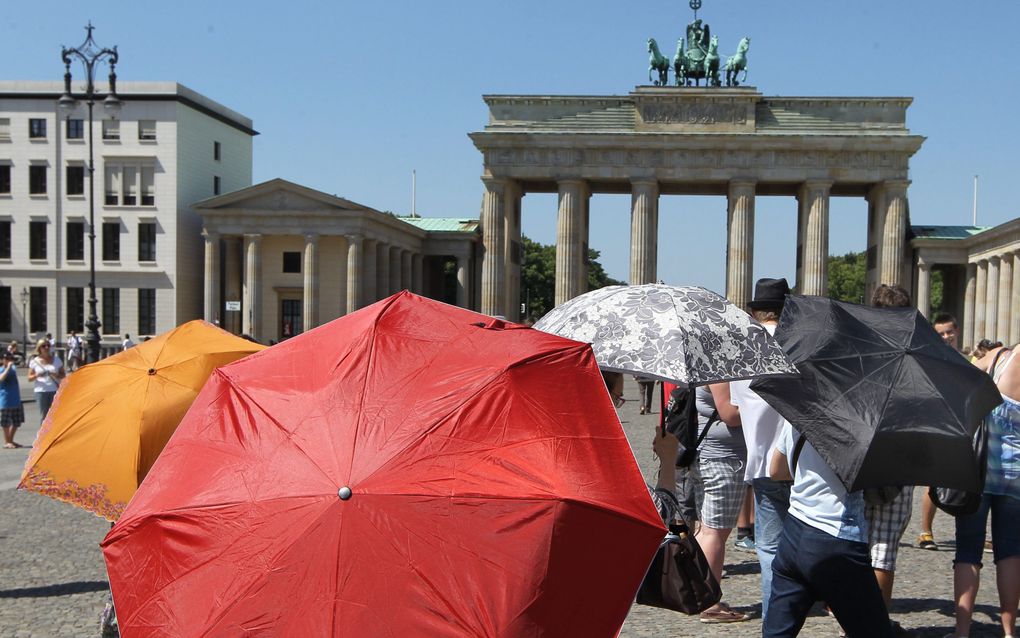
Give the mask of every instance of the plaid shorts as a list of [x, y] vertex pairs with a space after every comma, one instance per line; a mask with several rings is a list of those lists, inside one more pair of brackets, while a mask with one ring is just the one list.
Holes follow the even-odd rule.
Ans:
[[696, 472], [698, 478], [696, 482], [699, 517], [705, 526], [715, 529], [730, 529], [735, 527], [746, 490], [744, 479], [744, 462], [738, 458], [704, 459], [700, 458], [692, 467]]
[[910, 520], [912, 508], [913, 486], [904, 486], [898, 496], [888, 503], [881, 505], [865, 504], [865, 514], [869, 528], [869, 549], [873, 568], [894, 572], [900, 540]]
[[20, 427], [25, 420], [24, 415], [23, 406], [19, 406], [17, 407], [0, 409], [0, 427]]

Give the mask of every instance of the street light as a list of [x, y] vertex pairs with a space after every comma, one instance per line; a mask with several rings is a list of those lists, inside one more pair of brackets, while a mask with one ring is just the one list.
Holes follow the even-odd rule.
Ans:
[[24, 287], [20, 294], [20, 297], [22, 305], [23, 340], [23, 358], [27, 361], [28, 346], [27, 333], [28, 322], [27, 307], [30, 297], [30, 291]]
[[94, 363], [100, 359], [100, 340], [99, 329], [101, 325], [97, 316], [95, 284], [95, 250], [94, 213], [95, 207], [94, 186], [93, 133], [93, 108], [95, 101], [95, 70], [99, 62], [107, 60], [109, 67], [109, 91], [103, 101], [104, 108], [114, 118], [119, 112], [122, 104], [116, 93], [116, 79], [115, 66], [119, 59], [117, 47], [100, 49], [93, 39], [92, 32], [94, 28], [90, 22], [86, 28], [88, 38], [77, 48], [62, 48], [61, 58], [65, 65], [64, 84], [64, 93], [58, 100], [59, 109], [67, 118], [72, 115], [76, 107], [76, 101], [72, 94], [70, 66], [73, 58], [79, 59], [83, 65], [86, 77], [85, 92], [83, 96], [88, 108], [88, 138], [89, 160], [88, 165], [89, 187], [89, 239], [90, 249], [89, 270], [90, 274], [89, 287], [89, 315], [86, 323], [87, 363]]

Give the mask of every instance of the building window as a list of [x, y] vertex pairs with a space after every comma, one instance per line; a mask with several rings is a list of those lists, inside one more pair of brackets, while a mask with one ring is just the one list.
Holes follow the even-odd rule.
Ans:
[[68, 287], [66, 290], [66, 322], [68, 331], [84, 332], [85, 297], [84, 288], [80, 287]]
[[41, 118], [29, 118], [29, 139], [46, 139], [46, 120]]
[[156, 261], [156, 223], [145, 222], [138, 225], [139, 236], [138, 251], [138, 258], [139, 262], [152, 262]]
[[283, 267], [282, 271], [285, 273], [301, 273], [301, 252], [283, 252]]
[[221, 181], [219, 176], [213, 176], [213, 195], [219, 195], [221, 191]]
[[45, 260], [47, 257], [47, 229], [48, 223], [44, 221], [30, 221], [29, 226], [30, 238], [30, 252], [29, 257], [33, 260]]
[[120, 121], [111, 119], [102, 121], [102, 136], [104, 140], [115, 141], [120, 140]]
[[153, 335], [156, 331], [156, 289], [138, 289], [138, 331], [140, 335]]
[[84, 244], [85, 222], [67, 222], [66, 227], [66, 259], [69, 261], [80, 261], [84, 260]]
[[105, 197], [104, 202], [106, 206], [155, 206], [154, 166], [147, 164], [113, 164], [107, 163], [105, 170]]
[[33, 332], [41, 332], [45, 333], [48, 330], [47, 325], [47, 287], [30, 287], [30, 304], [29, 308], [30, 322], [29, 330]]
[[0, 118], [0, 140], [10, 140], [10, 118]]
[[11, 259], [11, 243], [12, 221], [0, 221], [0, 259]]
[[221, 144], [217, 141], [213, 141], [213, 155], [215, 161], [221, 161]]
[[78, 164], [74, 164], [66, 166], [66, 175], [67, 195], [84, 195], [84, 191], [85, 169], [84, 165]]
[[47, 193], [47, 167], [44, 165], [29, 165], [29, 193], [32, 195], [43, 195]]
[[120, 261], [120, 221], [115, 222], [104, 222], [102, 225], [102, 257], [103, 261]]
[[0, 332], [4, 332], [8, 333], [12, 332], [12, 308], [11, 287], [7, 286], [0, 286]]
[[84, 128], [82, 119], [68, 119], [66, 122], [66, 135], [67, 139], [72, 139], [79, 140], [84, 138]]
[[0, 194], [11, 194], [11, 165], [7, 164], [0, 164]]
[[104, 288], [102, 291], [102, 317], [101, 321], [103, 334], [120, 334], [119, 314], [120, 306], [120, 290], [116, 288]]
[[152, 140], [156, 140], [156, 120], [138, 120], [138, 139], [143, 141]]

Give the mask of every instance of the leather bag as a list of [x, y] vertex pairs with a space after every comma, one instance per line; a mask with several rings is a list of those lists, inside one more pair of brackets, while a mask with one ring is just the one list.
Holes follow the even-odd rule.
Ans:
[[707, 560], [686, 523], [670, 523], [670, 532], [664, 539], [649, 568], [638, 592], [636, 600], [639, 604], [668, 609], [691, 615], [698, 614], [718, 603], [722, 595], [720, 586], [711, 571]]

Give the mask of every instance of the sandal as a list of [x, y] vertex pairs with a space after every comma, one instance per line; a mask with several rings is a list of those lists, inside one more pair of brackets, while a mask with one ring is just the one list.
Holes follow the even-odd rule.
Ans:
[[740, 622], [750, 620], [750, 615], [735, 611], [724, 604], [720, 603], [718, 607], [704, 611], [699, 614], [700, 623], [711, 624]]
[[937, 551], [938, 549], [931, 532], [922, 532], [918, 538], [917, 545], [919, 549], [933, 550]]
[[14, 443], [5, 443], [3, 447], [5, 448], [3, 449], [17, 449], [21, 447], [23, 447], [18, 444]]

